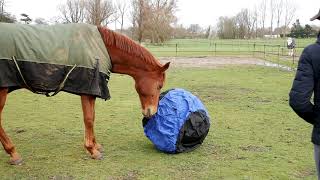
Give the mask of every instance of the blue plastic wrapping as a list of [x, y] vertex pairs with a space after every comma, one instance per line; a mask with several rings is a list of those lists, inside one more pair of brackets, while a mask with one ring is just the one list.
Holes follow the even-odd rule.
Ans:
[[191, 113], [201, 110], [205, 111], [206, 115], [209, 117], [208, 112], [205, 107], [199, 99], [195, 96], [189, 92], [183, 89], [173, 89], [168, 92], [159, 102], [158, 112], [151, 118], [148, 121], [144, 128], [145, 135], [152, 141], [156, 148], [162, 151], [170, 153], [176, 153], [176, 145], [180, 130]]

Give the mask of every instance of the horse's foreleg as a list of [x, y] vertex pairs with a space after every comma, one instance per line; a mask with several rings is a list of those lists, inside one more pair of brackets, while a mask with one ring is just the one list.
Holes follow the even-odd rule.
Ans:
[[2, 126], [1, 122], [2, 112], [5, 105], [6, 100], [7, 96], [8, 90], [7, 88], [0, 88], [0, 140], [5, 150], [10, 156], [10, 161], [9, 163], [13, 165], [18, 165], [22, 163], [22, 160], [20, 156], [17, 152], [14, 145], [6, 134]]
[[91, 154], [92, 158], [97, 159], [102, 159], [102, 155], [100, 151], [101, 151], [102, 147], [97, 143], [96, 142], [94, 132], [95, 109], [95, 97], [92, 96], [82, 95], [81, 98], [82, 107], [84, 120], [85, 128], [85, 147], [90, 154]]
[[293, 56], [294, 52], [294, 49], [289, 49], [289, 56]]

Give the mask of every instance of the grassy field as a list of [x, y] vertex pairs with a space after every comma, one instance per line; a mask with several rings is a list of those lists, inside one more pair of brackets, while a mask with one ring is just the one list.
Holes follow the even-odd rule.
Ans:
[[176, 87], [185, 88], [201, 98], [211, 114], [212, 124], [209, 134], [201, 147], [193, 152], [175, 155], [169, 155], [157, 151], [144, 135], [141, 123], [141, 116], [138, 97], [133, 88], [133, 82], [128, 76], [113, 75], [110, 82], [111, 100], [107, 101], [98, 100], [96, 110], [96, 133], [98, 142], [104, 145], [105, 151], [105, 159], [100, 161], [90, 160], [83, 148], [83, 123], [79, 97], [61, 92], [56, 98], [48, 98], [30, 93], [24, 90], [11, 93], [4, 113], [4, 125], [24, 159], [25, 163], [21, 166], [14, 167], [7, 164], [8, 158], [2, 149], [0, 157], [0, 179], [151, 179], [259, 179], [316, 179], [315, 175], [310, 138], [311, 127], [298, 118], [288, 106], [288, 94], [293, 76], [292, 72], [280, 71], [276, 69], [251, 66], [242, 67], [232, 66], [231, 67], [211, 69], [187, 69], [183, 68], [171, 69], [168, 74], [168, 82], [164, 89]]
[[187, 57], [194, 56], [244, 56], [261, 58], [270, 61], [291, 67], [296, 67], [299, 57], [305, 47], [315, 42], [315, 38], [305, 39], [296, 39], [296, 57], [288, 57], [288, 50], [286, 46], [286, 39], [265, 39], [243, 40], [226, 40], [190, 39], [175, 39], [160, 45], [148, 44], [143, 44], [154, 54], [159, 57], [182, 56], [182, 57], [187, 56]]
[[[214, 51], [215, 45], [216, 44], [217, 51], [235, 51], [233, 52], [241, 51], [239, 52], [246, 51], [253, 51], [254, 49], [253, 45], [256, 44], [256, 51], [262, 51], [264, 45], [269, 46], [276, 46], [280, 45], [280, 47], [284, 47], [286, 50], [286, 39], [282, 38], [276, 39], [259, 39], [243, 40], [227, 39], [223, 40], [219, 39], [174, 39], [169, 41], [162, 44], [157, 45], [146, 43], [145, 45], [151, 50], [155, 52], [167, 51], [171, 51], [175, 52], [176, 48], [180, 51], [192, 52], [193, 51]], [[317, 40], [314, 38], [310, 38], [308, 39], [296, 39], [296, 46], [298, 49], [302, 49], [308, 45], [313, 43]], [[177, 53], [182, 56], [185, 55], [182, 53]], [[269, 49], [270, 52], [273, 49]]]

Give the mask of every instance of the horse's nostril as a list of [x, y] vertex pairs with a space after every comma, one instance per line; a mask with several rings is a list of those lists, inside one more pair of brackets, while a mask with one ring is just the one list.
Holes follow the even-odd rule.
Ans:
[[152, 109], [148, 108], [141, 113], [146, 117], [151, 117], [151, 113], [152, 115], [151, 110]]

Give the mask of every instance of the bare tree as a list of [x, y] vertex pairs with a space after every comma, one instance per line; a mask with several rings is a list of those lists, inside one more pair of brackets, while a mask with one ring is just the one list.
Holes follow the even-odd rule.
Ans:
[[224, 39], [232, 39], [236, 38], [237, 28], [235, 17], [230, 17], [232, 18], [226, 17], [219, 17], [218, 23], [217, 26], [217, 34], [219, 38]]
[[254, 37], [256, 33], [254, 32], [256, 32], [257, 18], [257, 13], [256, 9], [252, 9], [254, 10], [248, 10], [248, 14], [246, 15], [248, 15], [247, 20], [248, 18], [247, 30], [248, 28], [248, 33], [247, 37], [250, 38]]
[[124, 24], [124, 20], [126, 11], [128, 7], [127, 4], [122, 2], [123, 1], [118, 1], [116, 5], [118, 11], [119, 17], [118, 21], [120, 24], [120, 31], [122, 34]]
[[253, 35], [255, 30], [255, 27], [257, 23], [257, 12], [251, 11], [248, 9], [242, 9], [235, 17], [237, 25], [237, 38], [243, 39], [246, 38], [252, 38]]
[[253, 32], [254, 30], [254, 37], [257, 38], [258, 36], [258, 11], [257, 6], [254, 6], [254, 8], [251, 15], [252, 17], [253, 30], [252, 28]]
[[193, 38], [197, 37], [201, 32], [202, 30], [201, 26], [198, 24], [190, 24], [190, 25], [187, 30], [188, 32], [191, 36]]
[[209, 39], [211, 35], [212, 27], [210, 26], [206, 29], [205, 36], [203, 36], [207, 39]]
[[244, 39], [246, 36], [248, 32], [247, 26], [248, 22], [248, 9], [242, 9], [241, 12], [240, 12], [235, 16], [236, 20], [237, 28], [237, 38]]
[[115, 11], [110, 19], [111, 20], [108, 20], [109, 23], [113, 22], [114, 23], [114, 27], [116, 31], [117, 29], [117, 23], [119, 22], [120, 14], [118, 11], [117, 7], [116, 9], [116, 4], [113, 6], [115, 7]]
[[3, 15], [4, 17], [4, 11], [5, 1], [4, 0], [0, 0], [0, 22], [2, 22], [4, 18]]
[[270, 4], [269, 8], [270, 12], [270, 35], [274, 34], [273, 33], [273, 29], [274, 19], [275, 4], [274, 0], [270, 0]]
[[118, 10], [116, 7], [116, 4], [114, 4], [113, 5], [112, 0], [110, 0], [110, 2], [109, 6], [110, 6], [108, 15], [106, 16], [108, 16], [103, 23], [103, 25], [107, 26], [112, 23], [114, 23], [115, 25], [115, 29], [117, 29], [116, 25], [117, 25], [117, 22], [120, 17], [120, 13], [119, 15]]
[[99, 25], [103, 25], [101, 24], [107, 25], [114, 21], [110, 19], [115, 12], [115, 10], [111, 0], [88, 0], [86, 4], [87, 16], [87, 20], [90, 24]]
[[85, 4], [84, 0], [67, 0], [66, 4], [61, 4], [58, 8], [62, 16], [61, 18], [62, 18], [65, 23], [77, 23], [84, 22], [85, 16]]
[[63, 23], [63, 21], [60, 15], [59, 16], [55, 16], [51, 17], [48, 21], [49, 24], [59, 24]]
[[0, 0], [0, 22], [3, 22], [12, 23], [16, 22], [16, 20], [15, 16], [14, 16], [9, 13], [5, 12], [6, 1], [4, 0]]
[[0, 14], [3, 14], [4, 13], [4, 9], [5, 1], [4, 0], [0, 0]]
[[173, 25], [176, 21], [175, 11], [177, 7], [176, 4], [177, 0], [132, 0], [132, 21], [134, 33], [136, 38], [140, 42], [145, 38], [149, 39], [154, 43], [161, 43], [170, 38], [173, 33], [172, 23]]
[[190, 37], [187, 29], [181, 24], [177, 25], [175, 25], [173, 34], [174, 38], [181, 39], [185, 38]]
[[43, 18], [37, 18], [33, 21], [38, 25], [48, 25], [48, 22]]
[[149, 16], [149, 20], [148, 29], [150, 30], [149, 33], [150, 38], [153, 43], [161, 43], [170, 38], [171, 34], [173, 33], [173, 29], [170, 25], [176, 21], [175, 12], [177, 7], [176, 4], [176, 0], [152, 0], [151, 3], [151, 13], [147, 16]]
[[146, 30], [148, 15], [150, 11], [150, 7], [147, 1], [148, 0], [132, 0], [132, 11], [131, 13], [132, 17], [131, 22], [132, 20], [133, 30], [134, 31], [133, 33], [134, 35], [140, 43], [142, 42]]
[[285, 0], [284, 5], [284, 30], [283, 34], [286, 34], [287, 29], [289, 29], [289, 26], [293, 19], [295, 15], [296, 9], [296, 4], [291, 0]]
[[262, 29], [263, 31], [265, 28], [265, 24], [267, 12], [267, 0], [262, 0], [259, 6], [259, 11], [261, 23]]
[[281, 16], [282, 18], [283, 6], [283, 0], [278, 0], [278, 1], [275, 6], [276, 16], [277, 26], [278, 31], [280, 27]]

